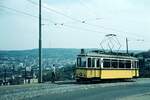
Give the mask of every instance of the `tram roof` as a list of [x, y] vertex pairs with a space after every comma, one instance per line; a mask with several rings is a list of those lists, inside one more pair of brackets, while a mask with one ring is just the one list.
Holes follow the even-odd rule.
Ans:
[[97, 51], [92, 51], [90, 52], [82, 53], [77, 56], [81, 56], [94, 57], [98, 57], [111, 58], [119, 58], [122, 59], [120, 58], [125, 59], [133, 59], [137, 60], [137, 58], [125, 53], [115, 52], [103, 52], [99, 51], [101, 52]]

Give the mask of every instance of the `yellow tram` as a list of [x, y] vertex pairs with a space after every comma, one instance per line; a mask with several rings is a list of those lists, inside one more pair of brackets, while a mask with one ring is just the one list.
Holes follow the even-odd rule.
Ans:
[[77, 56], [76, 71], [75, 76], [77, 81], [87, 80], [100, 79], [130, 79], [135, 78], [139, 76], [139, 72], [138, 59], [134, 57], [128, 55], [124, 53], [105, 53], [98, 50], [95, 50], [95, 51], [84, 53], [86, 52], [80, 52], [82, 53]]

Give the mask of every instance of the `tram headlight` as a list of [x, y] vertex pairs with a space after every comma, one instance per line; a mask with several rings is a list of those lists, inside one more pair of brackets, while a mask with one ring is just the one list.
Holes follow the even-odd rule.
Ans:
[[79, 76], [82, 76], [82, 73], [79, 73]]
[[83, 73], [79, 73], [78, 76], [83, 77], [87, 76]]

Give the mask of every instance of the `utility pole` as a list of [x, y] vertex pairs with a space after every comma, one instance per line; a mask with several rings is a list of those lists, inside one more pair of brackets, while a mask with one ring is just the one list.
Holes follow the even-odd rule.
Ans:
[[126, 37], [126, 52], [128, 55], [128, 39]]
[[41, 17], [41, 0], [39, 0], [39, 77], [38, 82], [41, 83], [42, 83], [42, 32], [41, 19], [42, 15]]

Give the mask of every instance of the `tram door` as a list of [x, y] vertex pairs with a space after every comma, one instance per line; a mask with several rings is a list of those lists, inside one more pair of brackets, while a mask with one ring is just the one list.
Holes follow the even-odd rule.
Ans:
[[139, 64], [138, 66], [138, 61], [135, 61], [135, 76], [138, 77], [139, 76], [138, 73], [138, 68]]
[[88, 58], [88, 76], [91, 77], [91, 78], [95, 76], [94, 67], [95, 69], [95, 59], [93, 58]]
[[88, 68], [88, 76], [92, 78], [96, 77], [100, 77], [100, 67], [101, 63], [100, 65], [100, 59], [96, 58], [92, 57], [94, 58], [88, 58], [88, 66], [87, 64]]
[[95, 77], [95, 63], [96, 59], [95, 58], [91, 58], [91, 65], [92, 69], [90, 70], [91, 76], [91, 77]]
[[132, 63], [132, 67], [134, 70], [134, 76], [137, 77], [138, 75], [138, 61], [134, 61], [133, 59]]
[[92, 70], [89, 71], [91, 71], [90, 74], [91, 72], [91, 77], [96, 77], [94, 78], [99, 77], [100, 77], [100, 68], [99, 70], [100, 66], [100, 59], [96, 58], [92, 58], [91, 61], [92, 63], [91, 64]]
[[95, 62], [96, 66], [96, 70], [95, 74], [96, 72], [96, 77], [100, 77], [98, 78], [102, 77], [100, 76], [101, 74], [101, 58], [97, 58]]

